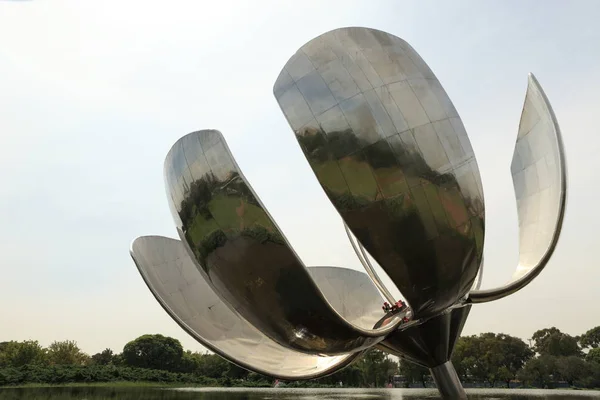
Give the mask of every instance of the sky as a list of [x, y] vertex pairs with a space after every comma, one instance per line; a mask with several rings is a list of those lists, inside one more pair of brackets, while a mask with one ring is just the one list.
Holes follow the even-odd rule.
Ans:
[[108, 347], [120, 352], [127, 342], [145, 333], [159, 333], [179, 339], [186, 349], [203, 350], [160, 307], [143, 282], [127, 251], [136, 236], [152, 234], [177, 237], [163, 186], [163, 160], [174, 141], [192, 131], [208, 128], [221, 130], [246, 177], [307, 265], [328, 265], [361, 268], [343, 232], [341, 221], [319, 186], [271, 92], [281, 68], [300, 46], [321, 33], [344, 26], [363, 26], [387, 31], [408, 41], [435, 72], [463, 119], [477, 158], [483, 182], [486, 210], [485, 270], [483, 288], [499, 286], [509, 280], [518, 260], [518, 225], [510, 167], [529, 71], [534, 73], [547, 94], [562, 130], [568, 165], [568, 202], [562, 235], [553, 257], [541, 275], [520, 292], [496, 302], [474, 306], [463, 333], [501, 332], [527, 339], [538, 329], [554, 326], [574, 336], [600, 324], [600, 265], [597, 260], [600, 186], [595, 176], [600, 166], [600, 129], [596, 119], [600, 110], [600, 2], [596, 1], [379, 1], [227, 1], [160, 1], [0, 0], [0, 341], [35, 339], [45, 346], [56, 340], [76, 340], [83, 350], [92, 354]]

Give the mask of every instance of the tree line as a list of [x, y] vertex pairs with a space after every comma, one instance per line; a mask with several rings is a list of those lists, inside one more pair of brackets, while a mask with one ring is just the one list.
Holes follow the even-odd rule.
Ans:
[[[214, 354], [185, 351], [178, 340], [158, 334], [139, 337], [127, 343], [120, 354], [108, 349], [90, 356], [82, 351], [75, 341], [57, 341], [44, 348], [37, 340], [0, 342], [0, 386], [19, 385], [28, 383], [51, 384], [129, 381], [170, 383], [180, 385], [221, 386], [272, 386], [273, 379], [241, 368]], [[463, 383], [489, 387], [518, 385], [526, 387], [555, 387], [561, 382], [573, 387], [600, 388], [600, 325], [579, 336], [571, 336], [553, 327], [536, 331], [528, 344], [519, 338], [504, 334], [487, 333], [459, 338], [451, 359]], [[287, 382], [287, 386], [337, 386], [341, 384], [346, 387], [421, 386], [431, 386], [429, 372], [426, 368], [401, 359], [400, 362], [374, 348], [351, 365], [327, 377], [305, 382]]]
[[[459, 337], [451, 359], [464, 385], [475, 384], [479, 386], [494, 387], [502, 386], [509, 387], [516, 385], [527, 387], [552, 388], [560, 385], [565, 386], [587, 388], [600, 388], [600, 325], [579, 336], [571, 336], [554, 327], [536, 331], [527, 344], [519, 338], [504, 334], [484, 333], [477, 335]], [[400, 362], [400, 372], [404, 378], [403, 383], [408, 384], [418, 382], [425, 386], [429, 378], [429, 373], [427, 369], [408, 362]]]

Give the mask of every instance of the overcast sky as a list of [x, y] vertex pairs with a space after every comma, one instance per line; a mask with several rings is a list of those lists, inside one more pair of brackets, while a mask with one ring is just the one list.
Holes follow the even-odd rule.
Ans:
[[597, 120], [600, 109], [600, 2], [596, 1], [333, 1], [122, 1], [0, 0], [0, 341], [36, 339], [46, 346], [54, 340], [75, 339], [86, 352], [94, 353], [108, 347], [120, 352], [126, 342], [144, 333], [160, 333], [179, 338], [187, 349], [203, 349], [171, 320], [148, 291], [129, 256], [129, 245], [137, 235], [154, 234], [177, 237], [165, 196], [162, 174], [163, 160], [171, 145], [180, 137], [199, 128], [221, 129], [246, 176], [308, 265], [360, 266], [345, 238], [340, 220], [318, 185], [272, 95], [272, 85], [289, 57], [303, 44], [319, 34], [342, 26], [364, 26], [387, 31], [408, 41], [432, 68], [460, 113], [472, 141], [482, 176], [486, 202], [485, 289], [508, 281], [518, 261], [518, 229], [510, 166], [529, 71], [534, 72], [550, 99], [563, 132], [569, 170], [568, 205], [562, 236], [552, 261], [531, 285], [509, 298], [474, 307], [463, 333], [503, 332], [526, 339], [537, 329], [553, 326], [574, 335], [600, 324], [599, 200], [600, 130]]

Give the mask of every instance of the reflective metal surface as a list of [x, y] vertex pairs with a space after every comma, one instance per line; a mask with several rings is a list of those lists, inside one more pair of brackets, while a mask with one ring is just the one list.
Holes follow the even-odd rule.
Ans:
[[484, 201], [478, 168], [473, 151], [461, 120], [447, 95], [433, 73], [413, 48], [401, 39], [387, 33], [367, 28], [343, 28], [326, 33], [310, 41], [295, 53], [284, 67], [274, 86], [274, 94], [318, 180], [352, 232], [397, 286], [412, 308], [415, 318], [425, 318], [438, 314], [464, 297], [472, 287], [482, 259], [484, 232]]
[[[331, 357], [305, 354], [287, 349], [271, 340], [226, 306], [201, 275], [183, 245], [179, 240], [156, 236], [139, 237], [133, 242], [130, 251], [139, 271], [150, 290], [169, 315], [188, 333], [210, 350], [245, 368], [283, 379], [309, 379], [329, 374], [351, 362], [359, 353]], [[350, 290], [360, 290], [361, 284], [365, 283], [366, 276], [361, 277], [358, 272], [337, 268], [319, 268], [317, 274], [326, 273], [333, 283], [332, 290], [338, 290], [342, 293], [346, 293]]]
[[510, 283], [499, 288], [471, 292], [469, 296], [473, 303], [486, 302], [504, 297], [522, 288], [532, 281], [543, 269], [549, 260], [558, 242], [566, 205], [566, 164], [560, 129], [552, 108], [543, 90], [534, 76], [530, 73], [527, 91], [511, 166], [511, 170], [517, 203], [519, 222], [519, 263]]
[[[277, 343], [295, 350], [315, 354], [338, 354], [364, 349], [377, 343], [402, 321], [396, 317], [390, 325], [377, 329], [371, 329], [381, 315], [382, 299], [373, 284], [369, 282], [370, 291], [353, 292], [362, 306], [363, 315], [355, 316], [356, 311], [327, 300], [291, 247], [238, 168], [220, 132], [213, 130], [204, 130], [184, 136], [172, 147], [165, 160], [165, 175], [171, 206], [180, 236], [202, 275], [222, 299], [251, 324]], [[322, 290], [326, 291], [327, 284], [321, 284]]]
[[387, 336], [385, 340], [378, 344], [378, 348], [384, 351], [412, 361], [428, 368], [432, 368], [442, 364], [449, 360], [457, 340], [461, 333], [470, 311], [471, 305], [454, 307], [436, 316], [414, 324], [408, 323], [405, 330], [398, 330]]
[[479, 270], [472, 287], [471, 293], [476, 290], [479, 290], [483, 282], [484, 265], [484, 258], [482, 257], [481, 265], [480, 266]]
[[461, 384], [460, 380], [452, 363], [447, 361], [446, 363], [430, 369], [433, 378], [442, 398], [467, 400], [467, 396], [465, 391]]
[[[442, 398], [465, 398], [464, 391], [449, 358], [473, 305], [507, 296], [528, 284], [545, 267], [558, 241], [566, 202], [566, 165], [559, 127], [548, 100], [531, 74], [511, 168], [517, 201], [520, 232], [520, 259], [513, 281], [499, 289], [479, 290], [483, 278], [484, 202], [481, 181], [474, 153], [460, 118], [436, 76], [410, 45], [389, 33], [363, 28], [343, 28], [326, 33], [305, 44], [286, 64], [274, 85], [274, 94], [318, 180], [343, 219], [353, 249], [368, 274], [343, 268], [304, 266], [239, 169], [220, 132], [213, 130], [194, 132], [177, 141], [165, 159], [165, 178], [169, 203], [182, 242], [161, 237], [136, 238], [130, 252], [145, 282], [164, 309], [189, 333], [208, 348], [245, 368], [284, 379], [314, 378], [334, 372], [347, 364], [372, 346], [430, 368]], [[396, 301], [368, 257], [373, 256], [411, 307], [380, 310], [384, 299], [392, 303]]]

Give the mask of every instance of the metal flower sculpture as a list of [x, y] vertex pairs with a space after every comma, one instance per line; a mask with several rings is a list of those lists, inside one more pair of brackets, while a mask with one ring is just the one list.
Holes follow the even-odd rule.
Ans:
[[[480, 291], [483, 262], [484, 228], [484, 198], [477, 162], [460, 117], [433, 72], [409, 44], [385, 32], [363, 28], [347, 28], [330, 31], [308, 42], [291, 57], [274, 84], [275, 96], [321, 186], [343, 219], [351, 242], [367, 273], [336, 267], [307, 267], [302, 263], [238, 167], [220, 131], [205, 130], [188, 134], [175, 143], [165, 160], [165, 178], [169, 202], [181, 241], [152, 235], [135, 239], [130, 251], [140, 273], [157, 300], [178, 324], [210, 350], [245, 368], [287, 380], [314, 378], [336, 372], [373, 347], [429, 367], [443, 398], [466, 397], [449, 357], [473, 304], [499, 299], [524, 287], [543, 270], [557, 244], [565, 208], [566, 170], [560, 131], [549, 103], [536, 79], [530, 75], [511, 168], [516, 196], [520, 231], [520, 258], [513, 281], [502, 287]], [[371, 255], [404, 297], [404, 301], [393, 298], [366, 255]]]

